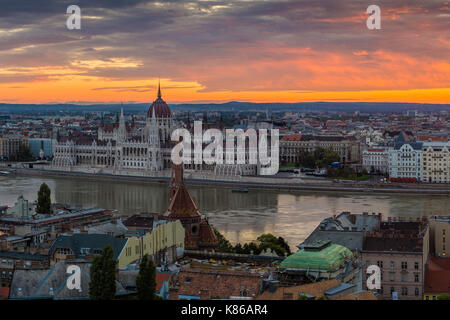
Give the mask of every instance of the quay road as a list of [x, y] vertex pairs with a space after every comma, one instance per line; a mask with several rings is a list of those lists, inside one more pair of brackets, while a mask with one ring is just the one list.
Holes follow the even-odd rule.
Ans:
[[[283, 177], [236, 177], [197, 176], [191, 173], [185, 175], [185, 180], [189, 185], [202, 186], [209, 186], [236, 187], [252, 189], [282, 190], [287, 191], [320, 191], [375, 193], [397, 193], [439, 195], [450, 195], [450, 184], [437, 184], [415, 183], [410, 184], [394, 183], [381, 183], [348, 181], [342, 182], [335, 182], [331, 180], [313, 180], [299, 178]], [[17, 168], [11, 169], [11, 174], [26, 175], [81, 177], [85, 179], [99, 179], [114, 180], [137, 181], [147, 183], [168, 183], [169, 179], [168, 175], [152, 176], [135, 175], [131, 174], [124, 175], [120, 175], [108, 173], [94, 173], [75, 171], [65, 171], [31, 168]]]

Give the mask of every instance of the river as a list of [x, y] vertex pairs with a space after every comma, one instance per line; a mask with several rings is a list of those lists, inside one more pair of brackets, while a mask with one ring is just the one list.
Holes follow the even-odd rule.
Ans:
[[[322, 219], [346, 210], [355, 213], [369, 212], [382, 213], [384, 217], [417, 217], [435, 215], [450, 215], [450, 197], [445, 195], [366, 194], [361, 193], [317, 192], [260, 191], [252, 190], [248, 193], [232, 193], [230, 188], [216, 187], [218, 188], [188, 186], [191, 194], [202, 212], [208, 217], [210, 222], [233, 243], [251, 241], [263, 233], [270, 233], [284, 237], [293, 248], [304, 240], [314, 229]], [[168, 203], [168, 184], [156, 184], [136, 182], [97, 180], [84, 178], [50, 177], [13, 175], [0, 177], [0, 205], [14, 205], [18, 196], [23, 195], [27, 200], [37, 200], [37, 192], [41, 183], [46, 182], [52, 190], [52, 201], [85, 207], [98, 207], [118, 210], [121, 214], [130, 215], [143, 212], [161, 213], [166, 210]]]

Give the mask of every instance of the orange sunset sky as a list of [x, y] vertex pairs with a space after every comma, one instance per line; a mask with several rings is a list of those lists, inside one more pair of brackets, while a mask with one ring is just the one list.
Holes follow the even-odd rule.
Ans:
[[[264, 102], [344, 101], [444, 103], [450, 104], [450, 6], [448, 1], [363, 1], [305, 0], [175, 1], [111, 0], [98, 5], [86, 0], [78, 1], [82, 15], [81, 30], [67, 30], [66, 25], [66, 9], [70, 1], [18, 1], [7, 1], [0, 13], [0, 103], [127, 103], [150, 102], [155, 98], [157, 84], [160, 77], [164, 100], [170, 103], [243, 101]], [[371, 3], [381, 7], [381, 30], [368, 30], [366, 26], [366, 9]]]

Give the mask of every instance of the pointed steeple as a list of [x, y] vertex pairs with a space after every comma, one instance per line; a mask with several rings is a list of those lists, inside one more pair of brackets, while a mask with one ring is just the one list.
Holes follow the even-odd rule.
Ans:
[[160, 84], [160, 80], [159, 78], [158, 89], [158, 98], [161, 99], [161, 93]]

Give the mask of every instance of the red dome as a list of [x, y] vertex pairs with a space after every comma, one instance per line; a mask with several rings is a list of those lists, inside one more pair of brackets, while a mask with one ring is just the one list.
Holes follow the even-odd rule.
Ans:
[[165, 101], [161, 98], [161, 94], [160, 85], [158, 85], [158, 98], [154, 101], [149, 109], [147, 114], [147, 118], [152, 118], [153, 116], [153, 110], [154, 110], [156, 118], [170, 118], [171, 116], [171, 111], [169, 107]]
[[157, 98], [152, 104], [148, 111], [147, 116], [148, 118], [152, 118], [153, 114], [153, 109], [155, 110], [155, 114], [156, 118], [170, 118], [171, 116], [171, 111], [169, 107], [165, 101], [160, 98]]

